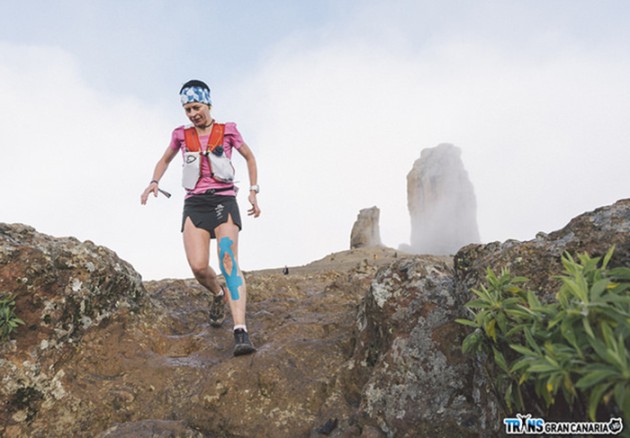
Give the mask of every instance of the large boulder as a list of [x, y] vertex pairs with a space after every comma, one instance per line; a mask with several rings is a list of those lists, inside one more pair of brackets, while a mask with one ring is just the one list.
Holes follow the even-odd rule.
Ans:
[[[559, 285], [556, 276], [562, 272], [561, 257], [564, 252], [575, 253], [586, 252], [594, 256], [603, 256], [613, 244], [617, 247], [609, 266], [630, 266], [630, 200], [622, 200], [613, 205], [580, 215], [560, 230], [548, 234], [540, 233], [535, 239], [525, 242], [510, 241], [463, 247], [455, 256], [453, 269], [450, 259], [424, 256], [402, 259], [379, 270], [359, 308], [357, 316], [355, 349], [344, 373], [353, 375], [355, 380], [347, 379], [346, 396], [359, 406], [357, 417], [360, 431], [370, 431], [371, 436], [401, 437], [502, 436], [502, 420], [506, 414], [494, 391], [494, 377], [488, 374], [487, 364], [461, 353], [461, 343], [468, 330], [453, 321], [467, 315], [462, 305], [474, 297], [470, 289], [478, 287], [484, 281], [487, 268], [510, 268], [513, 274], [527, 276], [532, 281], [527, 285], [544, 297], [551, 298]], [[584, 418], [572, 418], [580, 422]]]
[[63, 364], [81, 344], [82, 338], [93, 328], [104, 324], [115, 315], [138, 311], [144, 292], [140, 275], [126, 262], [122, 260], [112, 251], [89, 241], [81, 242], [73, 238], [55, 238], [36, 232], [33, 228], [23, 225], [0, 224], [0, 293], [14, 296], [16, 311], [25, 324], [19, 327], [12, 341], [0, 345], [0, 424], [7, 426], [6, 437], [51, 408], [63, 399], [70, 400], [64, 382], [69, 377]]
[[379, 270], [359, 310], [357, 321], [357, 344], [350, 367], [356, 374], [365, 376], [365, 384], [360, 390], [360, 417], [364, 418], [363, 427], [379, 428], [387, 437], [450, 436], [471, 437], [485, 434], [485, 425], [481, 420], [483, 408], [475, 404], [472, 392], [473, 368], [468, 357], [462, 354], [460, 345], [466, 331], [453, 320], [461, 315], [462, 297], [457, 295], [450, 258], [426, 257], [406, 258]]

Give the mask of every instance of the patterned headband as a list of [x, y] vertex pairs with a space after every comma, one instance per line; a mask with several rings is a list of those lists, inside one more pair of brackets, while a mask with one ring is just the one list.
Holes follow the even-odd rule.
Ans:
[[210, 92], [211, 90], [195, 86], [191, 86], [183, 89], [180, 93], [180, 98], [182, 105], [184, 105], [193, 102], [197, 102], [206, 104], [211, 105]]

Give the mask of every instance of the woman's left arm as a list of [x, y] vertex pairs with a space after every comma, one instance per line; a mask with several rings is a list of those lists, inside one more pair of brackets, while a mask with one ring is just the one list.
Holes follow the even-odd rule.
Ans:
[[[255, 186], [258, 184], [257, 179], [257, 166], [255, 157], [252, 151], [247, 144], [243, 143], [237, 150], [246, 160], [249, 178], [250, 186]], [[248, 215], [252, 215], [257, 218], [261, 212], [257, 202], [257, 192], [253, 190], [249, 190], [249, 194], [248, 199], [252, 207], [248, 212]]]

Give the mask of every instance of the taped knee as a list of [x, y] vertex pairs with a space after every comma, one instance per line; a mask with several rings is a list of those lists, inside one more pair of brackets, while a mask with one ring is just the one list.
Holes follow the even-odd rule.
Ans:
[[220, 262], [219, 262], [221, 271], [225, 279], [232, 300], [237, 300], [240, 298], [238, 289], [243, 284], [243, 280], [239, 274], [238, 266], [232, 249], [233, 241], [228, 237], [223, 237], [219, 242], [219, 256]]

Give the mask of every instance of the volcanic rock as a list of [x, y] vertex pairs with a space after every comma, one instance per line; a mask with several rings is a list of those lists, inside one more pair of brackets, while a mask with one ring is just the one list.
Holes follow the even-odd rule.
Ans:
[[408, 208], [411, 220], [411, 234], [410, 247], [403, 246], [408, 251], [418, 254], [446, 255], [453, 254], [462, 246], [480, 241], [476, 215], [476, 200], [473, 186], [463, 165], [460, 149], [450, 144], [441, 144], [436, 147], [423, 149], [420, 158], [414, 162], [412, 169], [407, 176]]
[[477, 360], [461, 353], [461, 342], [468, 329], [453, 321], [466, 315], [463, 304], [472, 298], [471, 288], [478, 287], [488, 266], [498, 270], [503, 266], [531, 279], [534, 290], [547, 297], [554, 290], [562, 253], [587, 251], [593, 255], [603, 255], [613, 243], [617, 247], [611, 266], [630, 265], [630, 199], [578, 216], [564, 228], [526, 242], [509, 241], [463, 247], [455, 256], [413, 256], [382, 247], [359, 248], [329, 255], [306, 266], [291, 267], [289, 276], [278, 269], [244, 273], [248, 284], [248, 328], [258, 351], [250, 356], [232, 357], [233, 340], [229, 318], [220, 329], [211, 327], [207, 318], [211, 295], [193, 279], [142, 282], [139, 274], [111, 250], [71, 238], [52, 238], [23, 225], [0, 224], [0, 292], [14, 294], [17, 315], [25, 321], [0, 348], [0, 437], [153, 437], [157, 436], [208, 437], [319, 437], [404, 437], [501, 436], [504, 411], [493, 389], [493, 378]]
[[351, 232], [351, 239], [350, 248], [353, 249], [357, 248], [381, 246], [379, 223], [380, 210], [375, 206], [373, 207], [360, 210]]

